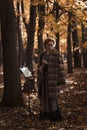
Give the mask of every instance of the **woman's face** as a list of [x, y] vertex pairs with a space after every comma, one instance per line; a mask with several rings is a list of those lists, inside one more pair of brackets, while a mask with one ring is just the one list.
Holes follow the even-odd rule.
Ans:
[[46, 48], [49, 53], [51, 50], [53, 50], [54, 46], [54, 45], [53, 41], [49, 41], [46, 45]]

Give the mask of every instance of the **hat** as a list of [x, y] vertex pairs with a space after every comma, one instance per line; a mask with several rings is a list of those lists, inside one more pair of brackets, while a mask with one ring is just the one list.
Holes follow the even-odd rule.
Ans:
[[51, 42], [52, 40], [54, 48], [56, 44], [55, 40], [49, 37], [45, 39], [44, 42], [44, 46], [46, 49], [46, 46], [50, 40]]

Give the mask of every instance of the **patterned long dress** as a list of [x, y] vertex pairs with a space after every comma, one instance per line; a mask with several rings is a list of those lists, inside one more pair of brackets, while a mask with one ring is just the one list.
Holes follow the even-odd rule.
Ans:
[[[40, 72], [40, 77], [39, 75], [40, 80], [39, 89], [38, 87], [39, 93], [40, 107], [41, 111], [40, 109], [40, 115], [42, 119], [46, 119], [55, 120], [62, 119], [61, 112], [58, 105], [58, 91], [54, 88], [56, 88], [55, 84], [51, 85], [54, 86], [53, 88], [49, 86], [50, 81], [53, 81], [50, 79], [51, 73], [49, 77], [49, 72], [50, 64], [52, 57], [51, 57], [52, 55], [46, 52], [45, 52], [41, 54], [39, 64], [40, 62], [39, 66]], [[44, 59], [49, 63], [47, 64], [42, 64], [42, 60]], [[52, 95], [51, 97], [50, 99], [50, 95]], [[55, 75], [54, 71], [53, 74]], [[56, 63], [56, 62], [57, 61], [53, 62]], [[53, 93], [54, 91], [54, 95]], [[52, 68], [53, 70], [53, 67]]]

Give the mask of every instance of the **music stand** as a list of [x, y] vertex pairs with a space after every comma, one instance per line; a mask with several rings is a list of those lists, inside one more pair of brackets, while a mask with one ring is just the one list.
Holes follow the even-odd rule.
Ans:
[[32, 114], [30, 104], [30, 94], [32, 90], [31, 85], [32, 87], [31, 83], [31, 79], [33, 79], [32, 73], [30, 71], [27, 67], [21, 67], [20, 69], [23, 74], [25, 78], [25, 81], [24, 86], [27, 88], [25, 92], [24, 90], [24, 92], [28, 93], [29, 101], [29, 115], [31, 115]]

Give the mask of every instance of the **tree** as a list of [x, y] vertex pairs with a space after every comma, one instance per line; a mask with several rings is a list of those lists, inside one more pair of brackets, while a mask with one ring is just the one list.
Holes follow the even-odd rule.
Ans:
[[43, 31], [45, 23], [44, 19], [45, 13], [45, 5], [43, 4], [38, 4], [38, 12], [39, 16], [38, 25], [39, 26], [38, 31], [38, 54], [40, 54], [42, 52], [43, 48]]
[[36, 6], [32, 4], [33, 0], [31, 0], [30, 9], [30, 19], [29, 24], [29, 28], [28, 32], [29, 30], [28, 35], [28, 41], [26, 51], [26, 64], [31, 71], [32, 69], [32, 58], [33, 54], [34, 40], [35, 29], [36, 23]]
[[[53, 4], [53, 6], [52, 13], [56, 20], [56, 24], [59, 20], [60, 14], [60, 7], [57, 1], [55, 0]], [[59, 50], [60, 45], [59, 47], [60, 36], [58, 31], [56, 34], [56, 47], [58, 50], [59, 52], [60, 48]]]
[[21, 2], [18, 1], [16, 7], [17, 5], [17, 13], [18, 11], [17, 20], [17, 26], [18, 38], [18, 42], [19, 54], [18, 52], [19, 56], [19, 64], [21, 68], [24, 64], [24, 56], [23, 45], [22, 36], [21, 23], [22, 25], [21, 18], [21, 14], [20, 16], [21, 12], [21, 7], [20, 9], [21, 5]]
[[18, 62], [17, 47], [17, 34], [16, 19], [14, 10], [13, 1], [11, 0], [3, 0], [1, 3], [1, 0], [0, 1], [0, 11], [1, 15], [0, 13], [1, 18], [0, 16], [1, 22], [1, 35], [2, 41], [3, 57], [3, 65], [4, 81], [4, 90], [3, 97], [1, 103], [2, 106], [19, 106], [23, 105], [23, 99], [21, 90], [20, 75]]
[[87, 42], [87, 26], [86, 28], [84, 24], [82, 24], [82, 37], [83, 49], [83, 65], [86, 69], [87, 67], [87, 47], [85, 47], [85, 43]]
[[80, 48], [78, 34], [77, 28], [77, 24], [76, 21], [77, 23], [75, 15], [74, 16], [72, 12], [71, 16], [72, 18], [70, 19], [72, 19], [71, 23], [72, 27], [72, 36], [73, 48], [73, 52], [74, 64], [74, 68], [81, 68], [81, 59]]
[[72, 52], [71, 39], [71, 12], [69, 12], [68, 15], [68, 26], [67, 39], [67, 64], [68, 68], [67, 66], [68, 72], [68, 73], [72, 73], [73, 72], [72, 65]]
[[[29, 22], [26, 21], [25, 13], [25, 9], [24, 2], [23, 0], [21, 2], [21, 7], [23, 18], [22, 16], [23, 20], [23, 24], [24, 23], [27, 35], [27, 46], [25, 52], [25, 59], [26, 65], [32, 72], [33, 67], [32, 69], [32, 61], [33, 53], [34, 41], [34, 37], [35, 35], [34, 36], [35, 32], [36, 20], [36, 5], [33, 5], [34, 0], [30, 0], [30, 4], [29, 11], [28, 10], [29, 14], [26, 15], [29, 15], [29, 21], [28, 19]], [[29, 7], [29, 4], [28, 5]]]
[[1, 22], [0, 25], [0, 68], [2, 64], [2, 51], [1, 38]]

